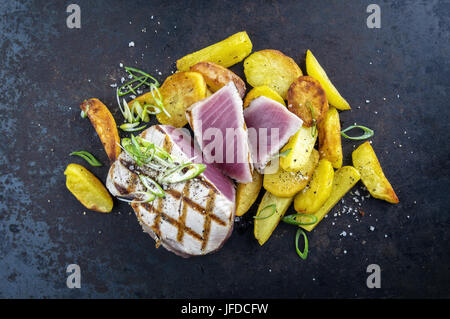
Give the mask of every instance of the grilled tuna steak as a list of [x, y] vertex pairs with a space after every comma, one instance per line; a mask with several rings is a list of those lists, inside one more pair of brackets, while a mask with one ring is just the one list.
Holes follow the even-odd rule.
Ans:
[[194, 104], [187, 110], [186, 115], [195, 137], [203, 153], [206, 163], [214, 163], [223, 173], [241, 183], [247, 183], [252, 181], [252, 162], [249, 148], [247, 130], [244, 120], [243, 113], [243, 102], [233, 82], [232, 81], [209, 97]]
[[277, 154], [282, 147], [288, 142], [289, 138], [297, 132], [301, 127], [303, 123], [301, 119], [291, 112], [283, 105], [266, 97], [262, 96], [253, 100], [250, 104], [244, 111], [244, 116], [248, 131], [251, 152], [255, 168], [262, 173], [265, 167], [272, 157]]
[[[234, 184], [217, 169], [211, 165], [207, 165], [206, 170], [195, 178], [182, 182], [164, 185], [165, 197], [156, 199], [148, 203], [135, 203], [131, 204], [144, 231], [150, 235], [159, 244], [178, 255], [186, 257], [208, 254], [220, 248], [232, 233], [235, 209], [235, 191]], [[146, 165], [139, 167], [126, 152], [122, 152], [119, 157], [112, 165], [109, 172], [106, 185], [110, 192], [115, 196], [129, 196], [136, 192], [146, 191], [138, 176], [141, 173], [156, 179], [161, 172], [150, 168]], [[201, 162], [201, 154], [192, 141], [191, 137], [182, 130], [163, 125], [155, 125], [141, 133], [140, 137], [147, 141], [165, 149], [174, 158], [182, 162]]]

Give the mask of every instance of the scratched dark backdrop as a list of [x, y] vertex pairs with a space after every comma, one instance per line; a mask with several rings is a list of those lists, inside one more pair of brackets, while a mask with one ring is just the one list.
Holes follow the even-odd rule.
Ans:
[[[332, 297], [351, 298], [374, 297], [450, 297], [449, 288], [449, 166], [450, 1], [377, 1], [381, 8], [381, 29], [368, 29], [366, 7], [371, 1], [122, 1], [77, 1], [81, 8], [81, 29], [67, 29], [66, 1], [0, 1], [0, 132], [3, 141], [0, 146], [0, 297], [67, 298], [92, 297], [136, 298], [265, 297]], [[173, 72], [175, 59], [242, 30], [248, 31], [255, 49], [277, 48], [295, 59], [303, 69], [306, 49], [311, 49], [354, 109], [340, 114], [343, 128], [356, 122], [374, 128], [373, 146], [401, 201], [397, 206], [368, 197], [360, 205], [349, 194], [310, 235], [310, 254], [306, 262], [299, 259], [294, 248], [295, 227], [281, 224], [262, 248], [254, 240], [250, 214], [236, 226], [232, 236], [220, 252], [200, 258], [182, 259], [161, 248], [155, 249], [153, 240], [141, 230], [128, 205], [116, 203], [112, 214], [88, 212], [65, 188], [64, 168], [71, 162], [87, 165], [80, 159], [67, 156], [73, 150], [88, 150], [106, 164], [107, 160], [100, 142], [89, 121], [79, 118], [79, 103], [87, 98], [96, 97], [108, 104], [119, 124], [121, 120], [111, 84], [118, 83], [124, 73], [119, 64], [135, 66], [147, 70], [162, 80]], [[81, 266], [81, 289], [67, 289], [66, 284], [66, 266], [73, 263]], [[382, 289], [367, 289], [366, 268], [371, 263], [380, 264]], [[343, 141], [346, 165], [350, 163], [353, 146], [359, 142]], [[108, 167], [90, 168], [100, 179], [105, 180]], [[359, 184], [354, 190], [364, 196], [368, 193]], [[242, 62], [232, 69], [242, 75]]]

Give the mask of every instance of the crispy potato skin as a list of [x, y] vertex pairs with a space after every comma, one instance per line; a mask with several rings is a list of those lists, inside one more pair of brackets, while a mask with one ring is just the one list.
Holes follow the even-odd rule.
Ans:
[[238, 76], [230, 70], [212, 62], [199, 62], [191, 67], [190, 70], [202, 74], [205, 80], [207, 85], [213, 93], [217, 91], [231, 81], [233, 81], [242, 99], [245, 95], [246, 87], [245, 82]]
[[354, 167], [350, 166], [343, 166], [334, 173], [332, 189], [330, 195], [323, 205], [313, 214], [318, 218], [316, 224], [300, 226], [305, 230], [310, 231], [314, 229], [317, 225], [324, 217], [339, 201], [360, 179], [360, 175]]
[[312, 214], [316, 212], [330, 196], [333, 183], [334, 171], [330, 162], [325, 159], [321, 159], [313, 174], [313, 175], [307, 186], [301, 192], [297, 194], [294, 200], [294, 207], [297, 212], [301, 213]]
[[244, 109], [245, 108], [249, 106], [252, 100], [253, 100], [260, 96], [264, 96], [273, 100], [285, 106], [286, 106], [285, 102], [278, 93], [266, 86], [259, 86], [261, 87], [256, 87], [249, 91], [245, 97], [243, 104]]
[[333, 167], [337, 169], [342, 166], [343, 159], [343, 155], [341, 141], [341, 128], [338, 111], [334, 107], [330, 107], [323, 121], [317, 126], [318, 128], [319, 150], [320, 158], [327, 159], [332, 163]]
[[254, 87], [263, 86], [267, 86], [278, 93], [283, 99], [286, 99], [289, 87], [293, 81], [303, 74], [300, 68], [293, 59], [276, 50], [267, 49], [255, 52], [248, 57], [244, 62], [244, 71], [248, 83]]
[[317, 165], [319, 161], [319, 155], [317, 150], [313, 149], [307, 165], [300, 171], [294, 172], [286, 171], [280, 166], [277, 172], [273, 174], [264, 174], [263, 182], [263, 186], [266, 190], [275, 195], [279, 197], [292, 197], [305, 188], [312, 176]]
[[200, 62], [207, 61], [212, 62], [227, 68], [241, 61], [251, 53], [252, 49], [252, 44], [250, 39], [245, 31], [239, 32], [229, 37], [224, 40], [209, 46], [193, 53], [187, 55], [177, 61], [177, 68], [181, 71], [188, 71], [190, 67]]
[[79, 107], [86, 113], [95, 129], [98, 135], [111, 162], [114, 162], [120, 154], [121, 150], [119, 146], [120, 140], [116, 123], [112, 115], [106, 106], [99, 100], [95, 98], [90, 99], [85, 101]]
[[176, 127], [182, 127], [188, 123], [185, 112], [187, 108], [196, 102], [206, 97], [207, 88], [206, 83], [202, 75], [197, 72], [178, 72], [168, 77], [161, 86], [160, 91], [163, 98], [163, 102], [166, 109], [171, 116], [170, 118], [163, 112], [157, 114], [158, 121], [162, 124], [167, 124]]
[[343, 98], [329, 79], [325, 71], [314, 56], [310, 50], [308, 50], [306, 56], [306, 66], [307, 74], [318, 80], [322, 86], [326, 93], [327, 98], [329, 103], [335, 107], [340, 110], [346, 110], [350, 109], [349, 103]]
[[362, 181], [372, 196], [376, 198], [381, 199], [394, 204], [399, 203], [399, 200], [393, 188], [385, 176], [378, 159], [369, 141], [367, 141], [354, 150], [352, 154], [353, 166], [359, 171]]
[[106, 213], [111, 211], [113, 207], [113, 201], [110, 195], [104, 186], [94, 175], [81, 165], [75, 164], [69, 164], [64, 173], [66, 176], [66, 186], [73, 195], [88, 209], [100, 212]]
[[[288, 106], [288, 110], [295, 114], [303, 120], [303, 125], [309, 127], [313, 126], [314, 122], [312, 121], [315, 119], [316, 124], [321, 122], [328, 110], [329, 106], [325, 92], [319, 82], [315, 79], [309, 76], [299, 76], [290, 86], [287, 94]], [[314, 119], [310, 108], [307, 104], [309, 102], [314, 114]]]
[[271, 216], [267, 218], [263, 219], [254, 219], [254, 235], [258, 242], [261, 246], [268, 240], [289, 207], [292, 202], [293, 197], [286, 198], [278, 197], [274, 195], [267, 191], [264, 195], [258, 208], [257, 215], [265, 208], [270, 205], [275, 204], [276, 208], [276, 212]]
[[257, 199], [262, 186], [262, 176], [255, 170], [253, 170], [253, 178], [252, 182], [248, 183], [238, 183], [237, 187], [236, 196], [236, 216], [241, 216], [245, 214], [250, 208]]
[[313, 152], [314, 146], [316, 142], [318, 134], [312, 135], [312, 129], [304, 126], [302, 126], [296, 134], [290, 138], [287, 144], [282, 148], [281, 152], [288, 151], [286, 150], [291, 149], [288, 155], [280, 158], [280, 165], [284, 170], [294, 172], [300, 171], [304, 169], [307, 165], [309, 161], [311, 152]]

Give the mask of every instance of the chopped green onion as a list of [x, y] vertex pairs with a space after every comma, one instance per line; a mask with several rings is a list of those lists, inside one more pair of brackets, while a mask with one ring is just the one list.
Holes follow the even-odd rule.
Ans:
[[[306, 260], [308, 253], [308, 240], [306, 234], [303, 230], [299, 228], [296, 233], [295, 240], [295, 245], [297, 254], [304, 260]], [[298, 243], [300, 235], [301, 234], [302, 234], [304, 238], [304, 251], [302, 252], [299, 250]]]
[[143, 129], [147, 126], [145, 125], [143, 125], [139, 127], [135, 127], [137, 126], [141, 123], [137, 122], [134, 122], [136, 123], [125, 123], [119, 126], [123, 131], [130, 132], [138, 131]]
[[187, 164], [180, 165], [168, 170], [166, 174], [162, 177], [160, 181], [164, 184], [169, 183], [176, 183], [185, 181], [194, 178], [200, 174], [206, 169], [206, 165], [202, 164], [187, 163]]
[[92, 166], [98, 167], [103, 165], [102, 164], [102, 163], [97, 160], [93, 155], [86, 151], [77, 151], [69, 154], [71, 156], [76, 155], [83, 158], [84, 159]]
[[[135, 77], [130, 81], [124, 84], [118, 88], [118, 92], [119, 96], [123, 96], [131, 93], [136, 94], [137, 94], [135, 90], [139, 88], [141, 86], [148, 83], [146, 81], [148, 77], [142, 76], [140, 77]], [[131, 86], [132, 83], [136, 83], [134, 82], [140, 82], [140, 83], [134, 86]], [[123, 92], [123, 88], [126, 88], [124, 87], [128, 88], [128, 91]]]
[[317, 222], [317, 218], [315, 215], [305, 214], [291, 214], [293, 215], [283, 216], [282, 221], [287, 223], [290, 224], [300, 226], [311, 225]]
[[133, 72], [138, 73], [147, 77], [153, 80], [155, 85], [158, 87], [160, 86], [160, 83], [152, 76], [141, 70], [135, 68], [129, 67], [125, 67], [125, 70], [131, 75], [135, 77], [135, 75], [131, 73]]
[[317, 126], [314, 112], [313, 107], [310, 101], [307, 101], [306, 104], [306, 106], [308, 106], [311, 112], [313, 120], [313, 125], [311, 131], [312, 138], [313, 136], [314, 138], [317, 132]]
[[[255, 216], [252, 217], [255, 219], [266, 219], [274, 215], [276, 211], [276, 204], [272, 204], [265, 207]], [[262, 216], [263, 211], [270, 208], [271, 210], [271, 211], [268, 215]]]
[[88, 109], [89, 111], [90, 104], [87, 104], [86, 111], [81, 110], [80, 114], [81, 118], [85, 118], [87, 117]]
[[136, 192], [130, 195], [144, 196], [143, 200], [137, 201], [135, 199], [131, 200], [129, 200], [125, 198], [118, 197], [118, 200], [130, 203], [145, 203], [153, 201], [156, 197], [153, 193], [149, 192]]
[[151, 178], [147, 176], [141, 175], [139, 175], [139, 177], [142, 183], [146, 188], [146, 189], [152, 193], [156, 196], [161, 197], [165, 197], [165, 193], [164, 191], [158, 183]]
[[[353, 140], [362, 140], [367, 139], [373, 136], [374, 135], [374, 131], [367, 127], [359, 125], [352, 125], [341, 131], [341, 135], [346, 138]], [[354, 137], [348, 136], [348, 135], [344, 133], [355, 128], [358, 128], [363, 130], [364, 132], [364, 134], [360, 136]]]
[[[155, 102], [166, 115], [170, 118], [171, 116], [164, 107], [163, 100], [161, 93], [157, 86], [151, 84], [150, 87], [151, 92]], [[155, 96], [155, 91], [157, 92], [157, 96]]]

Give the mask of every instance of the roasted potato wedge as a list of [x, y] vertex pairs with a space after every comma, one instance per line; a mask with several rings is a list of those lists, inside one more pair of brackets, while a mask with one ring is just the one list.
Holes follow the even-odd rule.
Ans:
[[212, 62], [199, 62], [191, 67], [190, 70], [202, 74], [204, 78], [209, 89], [213, 92], [217, 91], [231, 81], [234, 83], [242, 99], [244, 97], [246, 89], [245, 82], [238, 76], [230, 70]]
[[312, 132], [312, 128], [302, 126], [296, 134], [290, 138], [287, 144], [282, 148], [281, 152], [284, 152], [291, 148], [291, 151], [285, 156], [280, 158], [280, 165], [284, 170], [289, 171], [296, 172], [304, 169], [308, 162], [310, 158], [311, 152], [313, 151], [317, 138], [317, 133]]
[[121, 151], [120, 145], [120, 140], [116, 123], [112, 115], [106, 106], [99, 100], [95, 98], [90, 99], [85, 101], [80, 105], [81, 110], [88, 116], [98, 135], [111, 162], [115, 161], [119, 155]]
[[113, 202], [112, 198], [102, 183], [94, 175], [81, 165], [75, 164], [69, 164], [64, 173], [66, 176], [66, 185], [69, 190], [84, 206], [90, 210], [106, 213], [111, 211], [113, 207]]
[[267, 86], [275, 91], [284, 99], [286, 99], [289, 87], [294, 80], [303, 75], [301, 69], [293, 59], [276, 50], [263, 50], [252, 53], [244, 62], [244, 72], [248, 83], [254, 87], [263, 86]]
[[163, 112], [157, 114], [158, 121], [162, 124], [167, 124], [176, 127], [182, 127], [188, 123], [186, 117], [185, 112], [187, 108], [196, 102], [206, 97], [207, 88], [206, 83], [202, 75], [197, 72], [179, 72], [170, 76], [165, 80], [160, 89], [164, 105], [167, 111], [171, 116], [170, 118]]
[[278, 197], [274, 195], [269, 192], [266, 192], [263, 197], [259, 206], [256, 216], [265, 208], [271, 205], [275, 205], [276, 209], [275, 213], [268, 218], [260, 219], [255, 219], [254, 224], [254, 235], [260, 245], [263, 245], [269, 238], [282, 218], [292, 202], [293, 197], [285, 198]]
[[328, 101], [325, 92], [319, 82], [311, 76], [299, 76], [290, 86], [287, 94], [288, 106], [288, 110], [295, 114], [303, 120], [303, 125], [309, 127], [314, 125], [320, 123], [325, 116], [328, 110]]
[[315, 213], [324, 203], [328, 198], [330, 196], [333, 183], [334, 171], [330, 162], [325, 159], [321, 159], [318, 164], [308, 185], [299, 193], [295, 196], [294, 203], [294, 207], [297, 212], [311, 214]]
[[296, 172], [286, 171], [280, 166], [277, 172], [273, 174], [264, 174], [263, 183], [264, 188], [271, 193], [277, 196], [282, 197], [291, 197], [293, 196], [305, 188], [314, 172], [319, 160], [319, 155], [317, 150], [313, 149], [310, 157], [307, 164], [303, 169]]
[[181, 71], [188, 71], [190, 67], [200, 62], [206, 61], [215, 63], [224, 67], [227, 68], [241, 61], [251, 53], [252, 49], [252, 44], [248, 35], [244, 30], [243, 32], [239, 32], [229, 37], [222, 41], [209, 46], [193, 53], [187, 55], [177, 61], [177, 68]]
[[330, 107], [322, 122], [318, 125], [318, 129], [319, 149], [320, 158], [326, 159], [330, 161], [334, 168], [339, 169], [342, 165], [343, 159], [343, 155], [341, 141], [341, 128], [338, 111], [334, 107]]
[[367, 141], [354, 150], [352, 154], [353, 166], [359, 171], [362, 181], [372, 196], [379, 199], [382, 199], [390, 203], [399, 203], [399, 200], [393, 188], [385, 176], [375, 153], [370, 143]]
[[252, 182], [248, 183], [238, 183], [237, 187], [236, 196], [236, 216], [241, 216], [245, 214], [250, 208], [257, 199], [262, 186], [262, 176], [255, 170], [253, 170], [252, 178], [253, 178]]
[[313, 214], [317, 217], [317, 222], [311, 225], [307, 225], [301, 226], [304, 230], [310, 231], [314, 229], [317, 225], [323, 218], [339, 201], [359, 180], [360, 176], [358, 172], [354, 167], [350, 166], [344, 166], [336, 171], [334, 174], [333, 183], [330, 195], [323, 205]]
[[260, 96], [264, 96], [273, 100], [285, 106], [286, 106], [285, 102], [277, 92], [266, 86], [260, 86], [254, 88], [248, 92], [244, 100], [243, 105], [244, 108], [248, 107], [252, 100], [253, 100]]
[[314, 56], [309, 49], [306, 55], [306, 66], [307, 74], [319, 81], [323, 88], [326, 94], [329, 103], [335, 107], [340, 110], [347, 110], [351, 108], [348, 102], [343, 98], [329, 79], [326, 73]]

